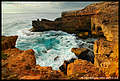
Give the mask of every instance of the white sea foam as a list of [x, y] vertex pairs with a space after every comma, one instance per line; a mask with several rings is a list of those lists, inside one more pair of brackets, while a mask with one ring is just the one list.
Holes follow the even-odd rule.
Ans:
[[36, 59], [36, 63], [40, 65], [41, 66], [53, 66], [51, 67], [55, 70], [58, 70], [60, 66], [64, 63], [65, 60], [69, 60], [73, 58], [77, 58], [74, 53], [71, 52], [72, 47], [73, 48], [76, 48], [80, 46], [81, 44], [81, 46], [89, 49], [92, 50], [89, 46], [91, 46], [94, 44], [88, 43], [86, 42], [81, 40], [77, 40], [75, 36], [73, 35], [75, 34], [69, 34], [65, 32], [61, 31], [54, 31], [50, 30], [52, 31], [38, 32], [30, 32], [28, 28], [25, 28], [25, 29], [18, 31], [18, 38], [16, 43], [16, 47], [23, 50], [29, 49], [33, 49], [35, 51]]
[[37, 65], [38, 63], [41, 66], [52, 66], [53, 69], [58, 70], [61, 65], [63, 64], [64, 60], [70, 60], [72, 58], [77, 58], [74, 53], [71, 52], [71, 48], [75, 47], [79, 47], [78, 46], [75, 40], [76, 40], [76, 37], [75, 36], [62, 31], [53, 31], [37, 32], [30, 32], [28, 28], [24, 28], [26, 29], [20, 30], [18, 32], [18, 38], [16, 43], [16, 47], [21, 49], [24, 50], [29, 49], [33, 49], [35, 52]]
[[[16, 47], [22, 50], [33, 49], [35, 52], [37, 65], [38, 63], [41, 66], [51, 66], [56, 70], [63, 64], [64, 60], [70, 60], [72, 58], [78, 58], [74, 55], [75, 54], [71, 52], [71, 48], [76, 47], [80, 47], [78, 46], [89, 48], [92, 48], [88, 46], [92, 46], [91, 44], [86, 42], [82, 40], [76, 40], [76, 36], [75, 38], [74, 34], [69, 34], [65, 32], [59, 31], [54, 31], [36, 32], [30, 32], [29, 29], [32, 28], [32, 21], [30, 20], [35, 20], [39, 18], [39, 19], [44, 18], [55, 20], [54, 19], [59, 16], [60, 18], [60, 13], [58, 14], [39, 14], [22, 14], [20, 13], [16, 14], [11, 14], [7, 13], [9, 14], [4, 14], [2, 17], [2, 35], [10, 36], [13, 35], [18, 35], [18, 38], [16, 43]], [[59, 56], [58, 57], [58, 58], [55, 57]], [[56, 59], [56, 60], [53, 59], [57, 58]]]

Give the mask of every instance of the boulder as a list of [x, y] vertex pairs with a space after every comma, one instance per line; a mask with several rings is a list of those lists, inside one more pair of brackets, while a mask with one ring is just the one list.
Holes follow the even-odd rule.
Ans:
[[74, 53], [75, 53], [76, 56], [78, 56], [83, 52], [87, 51], [87, 48], [73, 48], [70, 50]]
[[2, 46], [2, 50], [4, 50], [10, 48], [15, 48], [15, 46], [18, 36], [1, 36], [2, 42], [1, 41]]
[[76, 78], [79, 80], [80, 78], [81, 80], [83, 76], [85, 80], [85, 78], [88, 79], [92, 79], [90, 78], [94, 79], [94, 77], [99, 77], [97, 78], [101, 77], [105, 77], [104, 73], [100, 72], [99, 73], [99, 68], [95, 67], [93, 63], [92, 65], [92, 63], [85, 60], [79, 59], [76, 60], [72, 63], [68, 64], [67, 71], [67, 76], [71, 77]]
[[21, 73], [22, 71], [31, 69], [31, 68], [35, 67], [36, 63], [35, 54], [34, 56], [34, 51], [31, 49], [27, 50], [22, 52], [22, 53], [12, 56], [8, 58], [8, 66], [6, 67], [8, 67], [10, 71], [17, 73]]
[[90, 61], [93, 63], [94, 63], [94, 54], [91, 52], [93, 51], [91, 51], [86, 48], [72, 48], [71, 51], [79, 58], [77, 59], [81, 59], [85, 60]]
[[8, 49], [3, 51], [3, 53], [8, 55], [9, 57], [6, 58], [8, 59], [2, 59], [2, 79], [8, 80], [11, 79], [19, 79], [20, 74], [21, 75], [24, 75], [24, 72], [28, 71], [35, 67], [36, 63], [35, 54], [34, 56], [34, 51], [31, 49], [25, 51], [21, 50], [17, 49], [19, 48], [15, 48], [9, 49], [11, 48]]
[[66, 76], [67, 72], [67, 68], [68, 64], [73, 63], [71, 62], [75, 62], [73, 61], [77, 59], [73, 58], [68, 61], [65, 60], [63, 64], [59, 67], [60, 71], [62, 71]]

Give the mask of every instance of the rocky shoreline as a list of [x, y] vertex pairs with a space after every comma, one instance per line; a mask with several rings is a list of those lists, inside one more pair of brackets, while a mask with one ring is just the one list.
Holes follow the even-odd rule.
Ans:
[[2, 45], [2, 54], [1, 52], [2, 57], [1, 61], [2, 71], [2, 76], [1, 76], [3, 80], [5, 79], [9, 80], [13, 79], [24, 80], [71, 80], [92, 79], [118, 79], [119, 75], [119, 64], [119, 57], [118, 36], [118, 4], [120, 3], [112, 1], [114, 2], [106, 2], [96, 3], [89, 5], [83, 9], [81, 10], [69, 11], [61, 13], [62, 17], [61, 18], [57, 18], [53, 21], [51, 21], [46, 19], [36, 20], [32, 21], [32, 24], [33, 28], [29, 30], [32, 32], [46, 31], [51, 30], [60, 30], [64, 31], [68, 33], [74, 33], [80, 38], [91, 38], [96, 37], [99, 39], [94, 42], [93, 53], [94, 51], [94, 61], [89, 60], [92, 58], [88, 55], [88, 49], [82, 48], [72, 48], [71, 51], [75, 53], [75, 55], [79, 57], [78, 59], [72, 59], [69, 61], [65, 61], [63, 65], [60, 68], [60, 70], [52, 70], [52, 67], [41, 67], [40, 65], [36, 65], [36, 61], [34, 51], [31, 49], [23, 51], [15, 47], [16, 41], [18, 37], [19, 36], [3, 36], [1, 37]]

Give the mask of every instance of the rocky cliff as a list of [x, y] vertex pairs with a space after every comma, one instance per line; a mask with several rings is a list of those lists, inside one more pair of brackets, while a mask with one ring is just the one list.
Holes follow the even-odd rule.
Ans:
[[[72, 17], [71, 18], [75, 16], [75, 17], [80, 16], [78, 17], [88, 16], [91, 20], [88, 22], [92, 22], [88, 25], [91, 30], [91, 32], [90, 30], [92, 36], [97, 36], [99, 39], [94, 42], [94, 50], [93, 48], [94, 54], [94, 66], [98, 68], [99, 68], [99, 72], [103, 72], [105, 78], [106, 77], [116, 77], [120, 76], [118, 74], [119, 69], [118, 66], [119, 59], [118, 58], [119, 51], [118, 44], [118, 2], [104, 2], [100, 3], [97, 3], [89, 5], [83, 9], [81, 10], [73, 11], [63, 12], [62, 14], [62, 18], [64, 19], [68, 18]], [[76, 76], [76, 73], [73, 72], [77, 72], [77, 75], [81, 74], [79, 70], [81, 66], [78, 64], [77, 66], [74, 62], [69, 64], [68, 65], [67, 72], [68, 74], [72, 74], [72, 76]], [[83, 58], [85, 56], [86, 56], [85, 59], [87, 59], [87, 53], [83, 55], [82, 54], [84, 48], [73, 48], [71, 51], [75, 53], [78, 57], [78, 59], [81, 54]], [[80, 31], [79, 34], [80, 36], [84, 36], [85, 35], [81, 35]], [[85, 66], [81, 67], [83, 68], [87, 67]], [[78, 66], [79, 68], [79, 69], [77, 68]], [[77, 78], [79, 78], [78, 76]], [[80, 29], [81, 31], [81, 28]], [[90, 60], [90, 57], [89, 58]]]
[[38, 21], [32, 21], [33, 28], [30, 30], [35, 32], [37, 31], [58, 30], [62, 30], [69, 33], [75, 33], [80, 37], [85, 37], [83, 36], [92, 37], [97, 36], [98, 38], [99, 39], [94, 42], [94, 50], [93, 48], [94, 54], [94, 63], [88, 60], [92, 58], [87, 54], [88, 50], [84, 48], [74, 48], [70, 50], [75, 53], [79, 58], [77, 59], [73, 59], [69, 62], [65, 61], [58, 71], [54, 71], [51, 67], [42, 67], [38, 65], [36, 65], [35, 59], [34, 52], [32, 49], [24, 51], [19, 49], [15, 48], [15, 43], [17, 39], [17, 37], [3, 37], [2, 40], [2, 79], [28, 79], [32, 80], [34, 79], [39, 80], [37, 79], [48, 80], [55, 79], [64, 80], [68, 80], [93, 79], [118, 79], [119, 75], [119, 73], [118, 75], [119, 69], [118, 65], [119, 61], [118, 55], [119, 51], [118, 42], [119, 42], [118, 37], [118, 2], [105, 2], [97, 3], [89, 5], [83, 9], [82, 10], [72, 11], [63, 12], [61, 18], [57, 18], [53, 21], [42, 19], [41, 21], [37, 20]]
[[[118, 2], [101, 2], [103, 3], [99, 3], [93, 4], [88, 6], [80, 12], [80, 11], [76, 11], [70, 12], [71, 14], [72, 15], [91, 15], [91, 34], [93, 35], [100, 36], [100, 38], [94, 42], [94, 57], [95, 55], [94, 62], [94, 66], [98, 67], [99, 69], [99, 71], [103, 72], [105, 75], [105, 77], [117, 77], [119, 76], [118, 72], [119, 70], [118, 65], [119, 67], [118, 63], [119, 61], [118, 56], [119, 52], [118, 43]], [[67, 12], [65, 12], [63, 16], [70, 16], [70, 14]], [[80, 49], [77, 50], [79, 51], [73, 51], [76, 55], [76, 52], [79, 53]], [[88, 13], [87, 11], [88, 9]], [[77, 13], [79, 12], [79, 14]], [[74, 67], [74, 64], [73, 65]]]

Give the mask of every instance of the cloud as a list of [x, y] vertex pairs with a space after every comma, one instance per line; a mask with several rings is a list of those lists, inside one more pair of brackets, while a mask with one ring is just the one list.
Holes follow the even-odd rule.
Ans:
[[2, 12], [5, 13], [36, 13], [43, 12], [47, 12], [51, 11], [52, 7], [49, 3], [51, 2], [3, 2], [2, 5]]
[[94, 2], [20, 2], [14, 1], [16, 2], [2, 2], [2, 13], [59, 13], [63, 11], [72, 10], [78, 9], [76, 10], [83, 8], [87, 5], [92, 3]]

